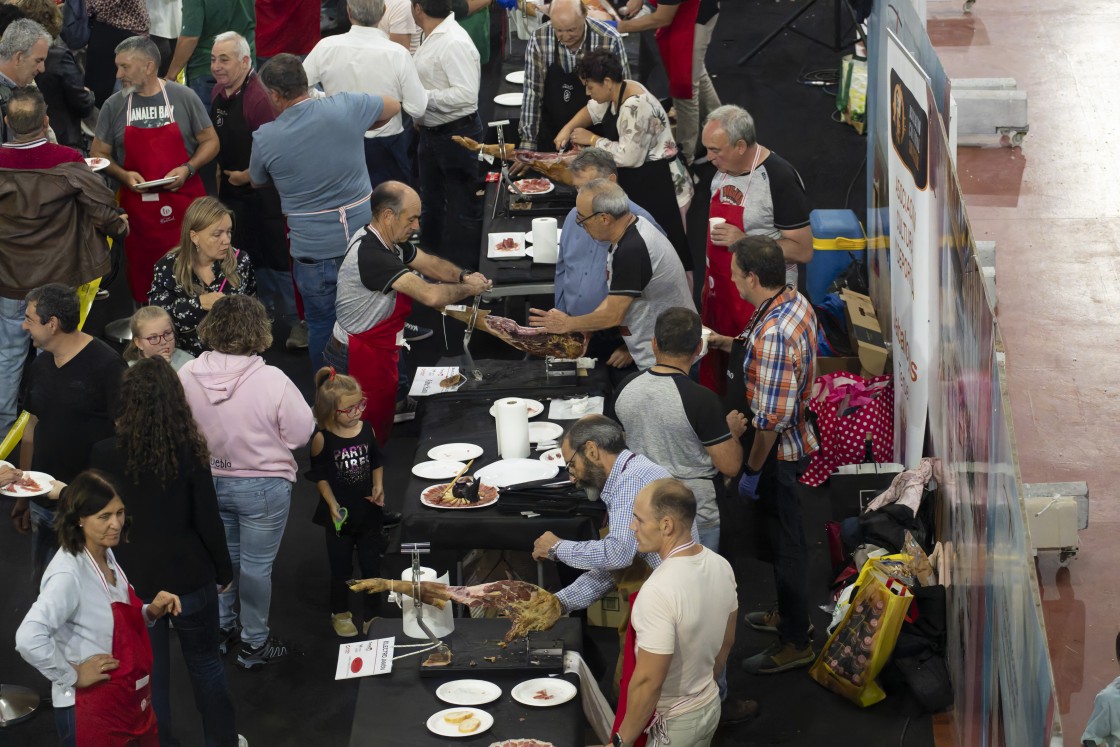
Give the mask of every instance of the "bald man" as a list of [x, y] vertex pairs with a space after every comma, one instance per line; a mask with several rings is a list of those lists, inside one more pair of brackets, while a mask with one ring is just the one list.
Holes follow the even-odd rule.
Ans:
[[582, 83], [575, 73], [576, 62], [583, 53], [597, 49], [607, 49], [622, 61], [624, 79], [629, 77], [629, 66], [621, 38], [615, 30], [602, 21], [587, 18], [585, 9], [580, 0], [555, 0], [550, 7], [550, 22], [537, 29], [530, 38], [526, 51], [524, 99], [519, 127], [521, 147], [530, 150], [554, 150], [554, 139], [561, 129], [586, 105], [588, 100]]
[[392, 428], [397, 402], [401, 399], [397, 392], [399, 347], [403, 342], [403, 330], [414, 300], [432, 307], [439, 307], [478, 295], [493, 285], [483, 274], [464, 269], [409, 244], [408, 239], [419, 227], [421, 201], [416, 191], [399, 181], [388, 181], [376, 186], [371, 196], [372, 221], [354, 234], [338, 272], [336, 296], [336, 318], [332, 336], [324, 351], [324, 359], [338, 371], [346, 371], [361, 384], [367, 402], [363, 418], [371, 423], [380, 444], [384, 445]]

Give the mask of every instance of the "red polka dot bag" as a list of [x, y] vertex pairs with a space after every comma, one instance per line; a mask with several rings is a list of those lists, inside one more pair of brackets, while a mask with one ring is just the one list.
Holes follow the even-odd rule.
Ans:
[[876, 462], [890, 462], [893, 458], [894, 397], [891, 374], [881, 375], [868, 380], [858, 375], [844, 372], [821, 375], [814, 383], [808, 408], [815, 416], [820, 445], [801, 479], [802, 483], [815, 487], [825, 483], [838, 466], [860, 463], [864, 458], [867, 434], [871, 434], [873, 446], [872, 452]]

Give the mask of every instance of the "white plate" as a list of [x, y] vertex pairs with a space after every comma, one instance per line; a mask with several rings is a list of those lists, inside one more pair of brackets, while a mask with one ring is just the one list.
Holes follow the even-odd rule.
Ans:
[[476, 480], [484, 480], [488, 484], [503, 487], [539, 480], [546, 480], [555, 477], [559, 471], [559, 466], [552, 464], [546, 464], [536, 459], [524, 458], [500, 460], [482, 468], [475, 473]]
[[459, 461], [447, 460], [434, 460], [419, 463], [413, 467], [412, 472], [415, 476], [431, 480], [449, 480], [459, 474], [464, 469], [465, 464]]
[[546, 421], [529, 423], [529, 437], [530, 443], [537, 443], [543, 441], [557, 441], [563, 434], [564, 428], [558, 424]]
[[[533, 235], [533, 231], [527, 231], [524, 235], [525, 242], [530, 244], [534, 243]], [[559, 243], [562, 237], [562, 229], [557, 229], [557, 242]]]
[[452, 705], [467, 706], [473, 706], [485, 704], [495, 700], [503, 694], [501, 688], [488, 681], [473, 679], [462, 679], [443, 683], [436, 691], [436, 695], [439, 699]]
[[510, 83], [517, 85], [524, 85], [525, 81], [525, 70], [515, 71], [510, 73], [505, 76], [505, 80]]
[[[525, 179], [517, 180], [512, 183], [527, 197], [537, 196], [547, 194], [555, 190], [555, 183], [545, 177], [528, 177]], [[535, 180], [547, 181], [549, 185], [547, 189], [535, 189], [530, 191], [523, 187], [521, 183], [530, 180], [537, 181]], [[511, 194], [515, 194], [512, 186], [507, 188]]]
[[[32, 471], [23, 471], [24, 478], [29, 478], [35, 481], [41, 488], [37, 490], [20, 487], [16, 483], [0, 488], [0, 494], [12, 497], [30, 497], [43, 495], [50, 492], [52, 483], [54, 478], [47, 474], [42, 472]], [[13, 466], [6, 462], [1, 462], [0, 466]]]
[[513, 107], [518, 107], [522, 106], [524, 96], [523, 92], [511, 92], [500, 94], [494, 97], [494, 102], [500, 106]]
[[[529, 399], [523, 399], [527, 406], [528, 417], [532, 418], [540, 414], [544, 411], [544, 406], [540, 401]], [[490, 408], [489, 413], [492, 417], [496, 417], [496, 403]]]
[[[453, 738], [470, 737], [485, 732], [493, 726], [494, 719], [490, 714], [477, 708], [463, 707], [457, 707], [440, 711], [430, 716], [426, 723], [427, 728], [432, 732], [440, 736]], [[477, 729], [469, 733], [459, 732], [457, 724], [450, 723], [444, 720], [444, 716], [457, 711], [470, 711], [473, 717], [477, 718], [481, 723]]]
[[[488, 245], [487, 258], [492, 259], [500, 260], [503, 259], [512, 259], [524, 257], [526, 253], [526, 246], [523, 232], [511, 232], [509, 233], [492, 233], [488, 235]], [[507, 250], [499, 250], [496, 246], [507, 239], [511, 239], [515, 241], [517, 245], [517, 249]]]
[[92, 157], [94, 158], [85, 158], [85, 161], [92, 171], [97, 172], [107, 168], [110, 162], [107, 158]]
[[430, 459], [440, 461], [457, 461], [473, 459], [478, 457], [484, 452], [483, 448], [474, 444], [466, 443], [450, 443], [431, 448], [427, 455]]
[[542, 453], [538, 456], [538, 460], [547, 464], [563, 465], [565, 460], [564, 460], [561, 448], [557, 447], [548, 450]]
[[175, 181], [175, 177], [168, 177], [139, 183], [133, 186], [134, 188], [139, 190], [157, 187], [167, 185]]
[[578, 691], [574, 684], [560, 678], [537, 678], [521, 682], [511, 690], [511, 695], [516, 701], [525, 705], [537, 707], [545, 707], [563, 704], [573, 699]]

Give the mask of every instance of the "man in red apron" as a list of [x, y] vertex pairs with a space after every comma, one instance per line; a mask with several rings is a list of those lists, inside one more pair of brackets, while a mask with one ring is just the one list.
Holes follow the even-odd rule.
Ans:
[[[131, 37], [117, 47], [116, 65], [122, 89], [104, 102], [90, 154], [111, 161], [105, 172], [121, 183], [120, 202], [130, 221], [130, 235], [126, 241], [127, 275], [134, 301], [146, 304], [155, 262], [179, 244], [181, 224], [185, 211], [194, 200], [206, 194], [197, 170], [215, 158], [219, 148], [217, 135], [201, 101], [189, 88], [157, 78], [160, 56], [155, 44], [145, 37]], [[143, 183], [164, 179], [171, 181], [150, 187], [137, 187]]]
[[[731, 245], [747, 234], [766, 234], [777, 241], [786, 259], [787, 283], [797, 286], [797, 264], [807, 263], [812, 257], [812, 236], [809, 224], [809, 205], [800, 176], [787, 161], [758, 143], [753, 120], [746, 110], [729, 104], [713, 112], [703, 130], [703, 140], [709, 158], [718, 171], [712, 181], [706, 257], [707, 272], [701, 298], [703, 324], [719, 334], [730, 338], [738, 335], [750, 321], [755, 307], [742, 297], [731, 278]], [[713, 349], [701, 362], [700, 382], [720, 394], [725, 389], [728, 358], [725, 352]]]
[[493, 284], [481, 274], [465, 270], [407, 243], [408, 239], [418, 228], [421, 205], [417, 192], [401, 182], [387, 181], [375, 188], [371, 196], [372, 222], [355, 232], [339, 269], [336, 296], [336, 321], [332, 337], [324, 351], [324, 359], [338, 370], [344, 370], [359, 381], [368, 403], [363, 418], [371, 423], [380, 444], [385, 445], [391, 431], [397, 400], [399, 346], [404, 345], [403, 330], [414, 300], [432, 307], [441, 307], [482, 293]]

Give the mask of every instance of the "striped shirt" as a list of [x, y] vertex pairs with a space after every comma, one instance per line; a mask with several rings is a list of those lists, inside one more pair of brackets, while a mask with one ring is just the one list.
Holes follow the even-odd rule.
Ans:
[[621, 37], [615, 29], [598, 20], [586, 19], [586, 29], [580, 45], [574, 52], [557, 42], [552, 24], [546, 23], [536, 30], [530, 38], [525, 51], [525, 73], [524, 96], [519, 127], [522, 148], [532, 150], [540, 148], [552, 149], [552, 143], [537, 143], [546, 73], [553, 62], [558, 49], [561, 67], [567, 73], [573, 72], [580, 57], [586, 51], [605, 49], [613, 53], [622, 63], [622, 78], [628, 79], [630, 74], [627, 56]]
[[804, 416], [810, 395], [816, 354], [817, 326], [815, 314], [808, 300], [788, 285], [765, 310], [760, 320], [754, 321], [746, 334], [746, 351], [743, 365], [747, 403], [753, 415], [753, 426], [758, 430], [772, 430], [779, 434], [778, 458], [783, 461], [795, 461], [816, 451], [818, 447], [817, 441]]

